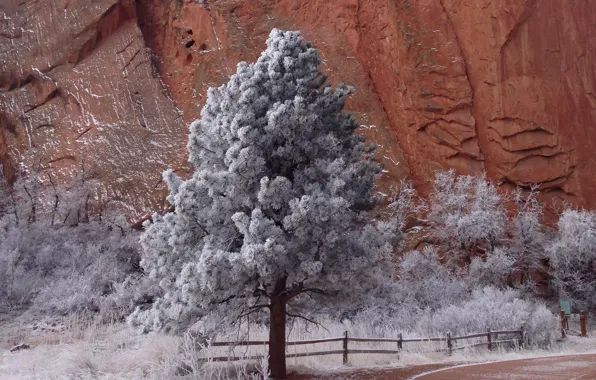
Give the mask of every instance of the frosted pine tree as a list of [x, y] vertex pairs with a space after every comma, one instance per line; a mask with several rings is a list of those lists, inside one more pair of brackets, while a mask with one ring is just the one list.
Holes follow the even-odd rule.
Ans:
[[351, 115], [340, 112], [352, 89], [341, 85], [332, 90], [319, 71], [321, 60], [318, 53], [296, 33], [273, 29], [267, 42], [267, 48], [254, 64], [241, 63], [226, 85], [210, 89], [200, 119], [190, 125], [189, 160], [195, 169], [191, 179], [182, 180], [169, 170], [163, 175], [169, 187], [169, 200], [175, 210], [162, 217], [156, 215], [141, 239], [145, 253], [141, 264], [151, 276], [159, 280], [164, 294], [148, 311], [137, 311], [129, 319], [152, 330], [180, 330], [209, 315], [225, 319], [242, 317], [262, 308], [269, 311], [269, 367], [275, 379], [286, 375], [285, 354], [286, 316], [299, 312], [287, 306], [298, 306], [308, 299], [341, 305], [365, 294], [390, 275], [389, 257], [396, 234], [396, 224], [371, 219], [370, 212], [376, 204], [373, 188], [380, 170], [363, 138], [354, 134], [358, 126]]

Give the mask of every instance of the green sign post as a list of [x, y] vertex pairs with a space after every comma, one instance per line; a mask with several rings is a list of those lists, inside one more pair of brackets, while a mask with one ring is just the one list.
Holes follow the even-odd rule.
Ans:
[[571, 314], [571, 310], [570, 301], [568, 300], [560, 300], [560, 310], [563, 310], [567, 316]]

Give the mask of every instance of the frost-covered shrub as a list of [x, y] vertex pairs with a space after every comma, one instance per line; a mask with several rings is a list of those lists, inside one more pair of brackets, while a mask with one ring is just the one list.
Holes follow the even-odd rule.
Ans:
[[511, 285], [528, 290], [533, 290], [535, 286], [532, 275], [544, 269], [542, 261], [545, 257], [545, 249], [551, 242], [547, 227], [541, 221], [543, 214], [543, 206], [538, 200], [538, 190], [533, 186], [525, 195], [519, 188], [514, 192], [513, 198], [516, 208], [516, 212], [509, 224], [509, 233], [511, 237], [507, 244], [507, 249], [510, 258], [514, 260], [512, 267], [513, 271], [509, 280]]
[[[43, 222], [38, 222], [24, 226], [16, 226], [2, 233], [0, 249], [0, 307], [27, 308], [39, 313], [56, 313], [61, 314], [99, 311], [106, 297], [113, 297], [117, 285], [125, 281], [129, 275], [139, 271], [140, 247], [137, 233], [131, 231], [124, 236], [119, 229], [114, 229], [104, 223], [97, 221], [72, 226], [60, 225], [50, 226]], [[125, 314], [131, 311], [134, 305], [130, 305], [122, 312]]]
[[[549, 229], [542, 223], [543, 207], [538, 200], [538, 190], [535, 186], [528, 190], [516, 189], [511, 197], [500, 195], [495, 185], [482, 176], [457, 176], [453, 171], [437, 172], [427, 206], [427, 228], [430, 241], [437, 245], [447, 261], [456, 261], [451, 265], [460, 265], [464, 271], [468, 271], [469, 279], [480, 285], [505, 285], [531, 292], [535, 290], [535, 280], [544, 269], [545, 249], [551, 243]], [[511, 200], [515, 207], [515, 212], [508, 217], [504, 205]]]
[[397, 224], [400, 231], [406, 231], [408, 223], [416, 214], [424, 210], [424, 204], [420, 198], [418, 198], [417, 193], [411, 182], [405, 181], [401, 181], [390, 189], [390, 193], [388, 200], [387, 210], [389, 215]]
[[556, 331], [556, 317], [538, 302], [522, 299], [519, 291], [511, 289], [502, 290], [492, 287], [474, 290], [470, 299], [461, 303], [442, 308], [434, 312], [423, 315], [416, 326], [417, 331], [436, 334], [443, 334], [447, 332], [457, 335], [482, 332], [489, 330], [513, 330], [525, 328], [532, 340], [532, 345], [547, 346], [553, 342]]
[[517, 330], [523, 328], [526, 333], [527, 342], [534, 346], [547, 347], [552, 344], [559, 334], [557, 317], [539, 301], [522, 297], [520, 290], [510, 289], [501, 289], [490, 287], [476, 288], [469, 293], [463, 293], [454, 299], [447, 291], [443, 297], [451, 301], [435, 308], [431, 307], [419, 308], [414, 300], [403, 300], [403, 302], [380, 303], [358, 310], [343, 323], [347, 326], [357, 326], [365, 336], [378, 336], [382, 334], [401, 332], [407, 336], [425, 337], [442, 336], [449, 332], [453, 335], [463, 335], [487, 332], [487, 330]]
[[524, 326], [528, 342], [530, 345], [542, 347], [547, 347], [553, 343], [560, 335], [559, 326], [559, 318], [551, 312], [544, 304], [537, 304]]
[[509, 252], [504, 248], [499, 247], [492, 252], [487, 253], [484, 257], [474, 257], [469, 265], [462, 270], [467, 270], [466, 278], [470, 287], [477, 286], [481, 287], [489, 285], [504, 285], [514, 269], [515, 260]]
[[438, 310], [420, 321], [417, 327], [423, 331], [430, 331], [438, 333], [450, 331], [455, 334], [463, 334], [474, 332], [485, 331], [489, 328], [493, 330], [513, 328], [520, 328], [530, 315], [529, 305], [522, 300], [518, 291], [510, 289], [502, 291], [492, 287], [481, 288], [473, 291], [470, 299], [461, 303], [448, 306]]
[[505, 236], [507, 216], [500, 196], [496, 190], [496, 186], [483, 177], [469, 176], [456, 176], [454, 170], [443, 172], [438, 172], [433, 183], [433, 187], [430, 195], [427, 218], [434, 238], [447, 247], [451, 255], [464, 254], [464, 258], [467, 259], [467, 253], [476, 249], [493, 250]]
[[553, 287], [561, 297], [572, 299], [577, 307], [588, 309], [596, 308], [596, 212], [567, 209], [562, 214], [558, 222], [558, 233], [553, 243], [548, 249], [549, 259], [551, 270], [551, 283]]
[[422, 252], [414, 251], [406, 253], [398, 263], [398, 279], [395, 284], [394, 289], [397, 295], [395, 298], [413, 307], [421, 309], [436, 309], [456, 302], [463, 299], [468, 291], [469, 287], [449, 266], [441, 263], [436, 247], [426, 247]]
[[[37, 313], [65, 313], [99, 312], [107, 318], [121, 318], [135, 307], [130, 303], [141, 302], [151, 291], [145, 280], [139, 278], [140, 245], [138, 241], [139, 232], [126, 229], [105, 218], [91, 221], [87, 211], [91, 183], [82, 176], [68, 189], [56, 183], [51, 173], [19, 173], [16, 181], [9, 187], [0, 169], [0, 310], [6, 308], [29, 309]], [[40, 191], [42, 177], [48, 180], [46, 192]], [[125, 286], [128, 292], [119, 292]]]

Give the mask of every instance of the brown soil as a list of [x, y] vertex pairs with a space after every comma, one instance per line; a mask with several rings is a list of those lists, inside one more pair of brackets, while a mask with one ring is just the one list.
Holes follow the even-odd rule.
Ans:
[[572, 356], [565, 356], [527, 359], [475, 365], [453, 368], [456, 364], [434, 364], [392, 369], [366, 369], [322, 375], [291, 375], [288, 380], [316, 380], [320, 379], [339, 380], [395, 380], [408, 379], [426, 372], [439, 371], [418, 378], [422, 380], [470, 380], [474, 379], [491, 380], [513, 379], [520, 380], [552, 380], [568, 379], [581, 380], [596, 379], [596, 355], [574, 355]]
[[453, 366], [453, 362], [448, 364], [438, 364], [415, 366], [401, 368], [383, 369], [361, 369], [350, 372], [341, 372], [332, 374], [318, 375], [293, 375], [289, 376], [288, 380], [317, 380], [321, 379], [332, 380], [398, 380], [411, 378], [413, 376], [427, 372]]
[[567, 356], [540, 358], [494, 363], [443, 370], [436, 373], [420, 377], [419, 380], [466, 380], [477, 379], [490, 380], [505, 379], [528, 380], [553, 380], [568, 379], [581, 380], [596, 379], [596, 355], [577, 355], [573, 356]]

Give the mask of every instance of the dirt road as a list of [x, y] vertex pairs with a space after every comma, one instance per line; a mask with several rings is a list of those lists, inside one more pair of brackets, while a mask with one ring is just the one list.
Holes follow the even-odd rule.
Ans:
[[454, 366], [453, 364], [441, 364], [417, 366], [389, 369], [363, 369], [316, 376], [310, 375], [298, 375], [290, 376], [290, 380], [415, 380], [552, 380], [596, 380], [596, 354], [584, 355], [556, 356], [551, 357], [526, 359], [491, 363]]
[[463, 366], [456, 368], [441, 369], [425, 375], [419, 375], [412, 378], [418, 380], [503, 380], [507, 379], [522, 380], [591, 380], [596, 379], [596, 355], [575, 355], [573, 356], [564, 356], [528, 359], [475, 365]]
[[331, 374], [319, 375], [295, 375], [289, 376], [288, 380], [404, 380], [409, 379], [416, 375], [443, 368], [452, 367], [454, 364], [429, 364], [431, 365], [412, 366], [400, 368], [384, 369], [370, 369], [348, 370]]

